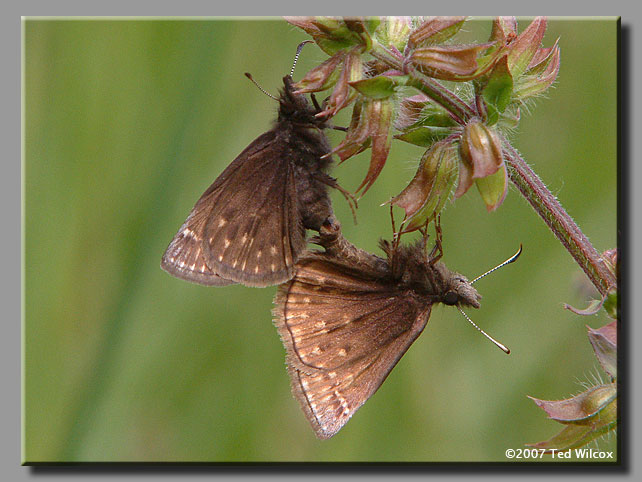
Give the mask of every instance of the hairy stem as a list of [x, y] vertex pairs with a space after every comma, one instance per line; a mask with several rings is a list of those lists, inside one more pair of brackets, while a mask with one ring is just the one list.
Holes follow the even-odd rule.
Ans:
[[604, 262], [597, 251], [557, 200], [547, 188], [536, 174], [519, 155], [512, 145], [503, 139], [505, 147], [505, 158], [507, 162], [509, 177], [533, 208], [541, 217], [583, 270], [599, 292], [603, 295], [607, 294], [610, 288], [616, 286], [616, 279]]

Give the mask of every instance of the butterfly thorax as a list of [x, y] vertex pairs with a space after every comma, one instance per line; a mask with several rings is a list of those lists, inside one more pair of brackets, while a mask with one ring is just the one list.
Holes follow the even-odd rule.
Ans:
[[322, 181], [328, 178], [326, 171], [331, 163], [330, 153], [331, 147], [323, 131], [326, 126], [325, 119], [316, 117], [317, 109], [313, 107], [303, 94], [297, 94], [291, 78], [287, 75], [284, 79], [284, 88], [281, 94], [277, 126], [273, 131], [277, 138], [274, 144], [279, 146], [281, 157], [289, 160], [292, 167], [298, 202], [303, 225], [307, 229], [318, 230], [323, 222], [332, 216], [331, 202], [327, 192], [327, 184]]
[[400, 288], [413, 291], [416, 295], [432, 303], [443, 303], [447, 305], [463, 305], [478, 308], [481, 297], [464, 275], [450, 271], [442, 262], [435, 262], [428, 257], [422, 244], [398, 247], [395, 251], [389, 243], [383, 241], [381, 245], [388, 256], [388, 261], [391, 267], [391, 276]]

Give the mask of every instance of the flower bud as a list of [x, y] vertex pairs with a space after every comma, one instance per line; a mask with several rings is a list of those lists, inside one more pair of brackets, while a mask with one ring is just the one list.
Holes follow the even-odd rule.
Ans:
[[[348, 27], [345, 20], [337, 17], [326, 17], [322, 16], [312, 17], [296, 17], [284, 17], [289, 23], [302, 29], [311, 36], [320, 48], [329, 55], [333, 55], [343, 49], [359, 44], [366, 44], [371, 41], [366, 31], [362, 36], [362, 34]], [[355, 29], [354, 24], [350, 24]]]
[[341, 50], [318, 66], [307, 72], [303, 78], [295, 84], [299, 93], [317, 92], [327, 89], [336, 83], [340, 72], [339, 68], [343, 63], [345, 56], [345, 51]]
[[388, 156], [391, 138], [390, 132], [392, 124], [393, 104], [391, 99], [375, 99], [359, 96], [353, 111], [353, 116], [345, 138], [332, 152], [338, 155], [342, 162], [350, 157], [359, 153], [371, 146], [371, 158], [369, 168], [366, 176], [356, 191], [363, 190], [362, 195], [369, 189], [376, 179], [384, 166]]
[[517, 99], [522, 99], [542, 93], [552, 85], [558, 75], [560, 66], [560, 51], [557, 40], [555, 44], [552, 48], [542, 48], [537, 51], [530, 64], [527, 70], [517, 81], [514, 88], [514, 97]]
[[459, 153], [461, 160], [459, 183], [454, 197], [461, 197], [475, 181], [489, 212], [496, 209], [504, 200], [507, 190], [507, 173], [504, 163], [501, 142], [493, 129], [485, 125], [478, 119], [474, 119], [465, 126], [461, 136]]
[[490, 38], [490, 41], [495, 41], [500, 45], [505, 45], [513, 41], [517, 36], [517, 21], [515, 17], [500, 17], [495, 18], [493, 22]]
[[612, 378], [617, 378], [617, 321], [613, 321], [599, 329], [594, 330], [588, 326], [588, 336], [597, 358], [604, 371]]
[[456, 34], [462, 27], [466, 17], [460, 16], [458, 17], [433, 17], [429, 18], [416, 28], [410, 35], [408, 42], [408, 47], [411, 48], [433, 46], [444, 42]]
[[594, 387], [580, 394], [565, 400], [551, 401], [541, 400], [530, 397], [536, 404], [546, 412], [551, 419], [564, 423], [569, 423], [574, 422], [580, 424], [584, 424], [591, 418], [595, 417], [611, 403], [617, 400], [617, 386], [614, 384], [607, 384]]
[[410, 56], [407, 62], [425, 74], [436, 79], [452, 81], [465, 81], [472, 80], [484, 74], [491, 69], [497, 59], [497, 55], [490, 55], [482, 56], [492, 45], [492, 43], [471, 45], [456, 45], [424, 47], [415, 49]]
[[546, 29], [547, 22], [545, 17], [536, 17], [523, 32], [508, 45], [508, 65], [513, 78], [517, 78], [525, 72], [541, 45]]
[[377, 39], [379, 43], [385, 46], [393, 46], [402, 53], [408, 41], [408, 38], [412, 28], [412, 21], [411, 17], [386, 17], [376, 32]]
[[398, 195], [389, 202], [400, 207], [405, 210], [405, 216], [400, 229], [400, 233], [410, 232], [424, 227], [440, 213], [451, 193], [457, 178], [457, 153], [451, 141], [442, 141], [434, 144], [424, 155], [421, 160], [420, 165], [415, 175], [406, 188]]

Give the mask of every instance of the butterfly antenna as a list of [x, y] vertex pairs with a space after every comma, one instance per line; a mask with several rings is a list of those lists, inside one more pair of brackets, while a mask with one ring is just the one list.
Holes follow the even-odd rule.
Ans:
[[260, 86], [253, 78], [251, 74], [246, 72], [245, 75], [249, 80], [251, 80], [260, 91], [269, 97], [277, 101], [279, 100], [278, 98], [269, 93]]
[[312, 43], [314, 42], [311, 40], [307, 40], [302, 42], [298, 45], [294, 60], [293, 65], [291, 69], [290, 76], [292, 79], [294, 72], [300, 53], [305, 44]]
[[507, 354], [510, 354], [510, 349], [509, 349], [505, 346], [493, 338], [484, 331], [470, 319], [464, 311], [458, 306], [459, 310], [462, 314], [478, 331], [486, 337], [498, 347]]
[[518, 251], [511, 257], [502, 263], [481, 275], [471, 281], [470, 282], [471, 285], [480, 279], [486, 276], [500, 268], [517, 260], [521, 254], [522, 252], [522, 246], [520, 243], [520, 247]]

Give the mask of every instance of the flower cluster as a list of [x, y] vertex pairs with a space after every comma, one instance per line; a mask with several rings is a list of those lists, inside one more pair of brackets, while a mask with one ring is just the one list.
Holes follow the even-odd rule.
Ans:
[[[495, 210], [504, 200], [507, 190], [507, 168], [504, 160], [501, 129], [514, 127], [519, 120], [519, 109], [525, 100], [542, 93], [552, 85], [559, 71], [560, 51], [557, 41], [551, 48], [541, 47], [547, 24], [545, 18], [537, 17], [520, 34], [514, 17], [499, 17], [494, 20], [490, 37], [486, 42], [474, 44], [457, 44], [454, 38], [466, 21], [466, 17], [286, 17], [287, 21], [308, 33], [329, 58], [304, 76], [296, 85], [300, 92], [331, 91], [320, 115], [330, 117], [352, 105], [352, 119], [344, 139], [333, 151], [343, 161], [371, 147], [371, 159], [368, 171], [357, 191], [363, 195], [373, 184], [385, 165], [393, 138], [427, 148], [417, 172], [404, 191], [392, 199], [391, 203], [405, 210], [405, 218], [401, 228], [406, 232], [424, 227], [437, 216], [454, 191], [455, 198], [462, 196], [475, 183], [488, 210]], [[455, 93], [448, 85], [467, 84]]]

